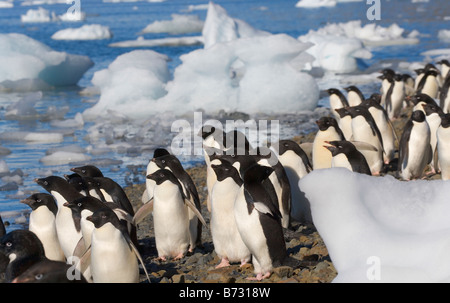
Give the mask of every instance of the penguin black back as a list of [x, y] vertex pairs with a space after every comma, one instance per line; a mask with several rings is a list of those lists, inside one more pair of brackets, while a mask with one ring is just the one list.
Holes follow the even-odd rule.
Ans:
[[346, 157], [352, 168], [352, 171], [355, 172], [370, 175], [372, 175], [370, 168], [363, 154], [357, 150], [355, 146], [351, 142], [343, 140], [344, 141], [332, 141], [326, 142], [332, 146], [325, 146], [332, 153], [333, 157], [344, 153]]

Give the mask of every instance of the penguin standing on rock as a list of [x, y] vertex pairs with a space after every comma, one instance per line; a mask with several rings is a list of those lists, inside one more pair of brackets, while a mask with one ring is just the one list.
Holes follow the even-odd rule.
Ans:
[[399, 172], [401, 177], [405, 180], [417, 179], [421, 177], [427, 164], [431, 163], [432, 153], [432, 149], [430, 143], [430, 129], [426, 121], [424, 111], [414, 111], [406, 125], [400, 141], [399, 152]]
[[36, 234], [44, 246], [46, 257], [51, 260], [60, 261], [65, 261], [64, 253], [59, 242], [56, 227], [55, 220], [58, 209], [53, 196], [47, 193], [36, 193], [19, 202], [26, 204], [32, 209], [29, 220], [29, 230]]
[[345, 137], [341, 129], [339, 128], [338, 123], [335, 118], [329, 117], [323, 117], [316, 121], [319, 129], [314, 139], [312, 151], [312, 162], [314, 170], [326, 168], [330, 168], [332, 159], [331, 155], [328, 151], [323, 148], [325, 141], [336, 141], [345, 140]]
[[260, 280], [270, 277], [273, 268], [282, 265], [287, 258], [286, 248], [281, 223], [281, 215], [276, 205], [267, 193], [262, 182], [274, 171], [271, 167], [256, 165], [250, 168], [246, 171], [243, 179], [244, 183], [239, 192], [235, 202], [234, 212], [237, 226], [242, 239], [249, 249], [252, 254], [252, 261], [256, 277], [253, 279]]

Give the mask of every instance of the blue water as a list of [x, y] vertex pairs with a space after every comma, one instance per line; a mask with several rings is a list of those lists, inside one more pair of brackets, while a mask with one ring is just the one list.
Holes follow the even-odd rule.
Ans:
[[[169, 19], [171, 14], [197, 14], [203, 21], [206, 16], [206, 10], [186, 11], [189, 6], [207, 4], [207, 0], [169, 0], [153, 3], [144, 1], [120, 3], [104, 3], [100, 0], [81, 0], [81, 9], [88, 15], [84, 22], [74, 22], [22, 23], [19, 17], [31, 9], [42, 7], [60, 16], [68, 10], [70, 4], [62, 4], [31, 6], [20, 6], [21, 1], [14, 1], [14, 8], [0, 9], [0, 33], [21, 33], [42, 42], [55, 50], [88, 56], [96, 64], [86, 72], [76, 87], [67, 87], [45, 92], [42, 99], [36, 103], [36, 110], [43, 114], [49, 106], [63, 107], [68, 105], [69, 109], [64, 118], [72, 118], [78, 113], [92, 106], [98, 96], [88, 97], [79, 95], [79, 91], [91, 85], [91, 80], [94, 73], [107, 67], [117, 56], [132, 51], [134, 48], [118, 48], [108, 47], [110, 43], [136, 39], [143, 28], [154, 21]], [[342, 3], [330, 8], [304, 9], [295, 8], [296, 0], [269, 0], [247, 1], [214, 1], [224, 7], [231, 17], [243, 20], [256, 28], [276, 34], [284, 33], [296, 38], [312, 29], [316, 30], [328, 23], [345, 22], [353, 20], [362, 20], [363, 24], [369, 23], [366, 17], [366, 12], [369, 7], [365, 1]], [[437, 40], [437, 32], [442, 29], [450, 29], [450, 4], [448, 0], [432, 0], [422, 3], [411, 3], [411, 0], [381, 0], [381, 19], [374, 22], [386, 28], [394, 22], [407, 31], [417, 30], [420, 34], [420, 43], [416, 45], [386, 46], [371, 49], [373, 57], [360, 63], [361, 72], [372, 70], [384, 62], [422, 62], [425, 58], [420, 54], [429, 49], [450, 48], [449, 44]], [[9, 148], [13, 153], [3, 157], [11, 171], [19, 169], [23, 172], [23, 184], [19, 184], [18, 190], [0, 191], [0, 214], [11, 224], [7, 229], [14, 229], [26, 226], [26, 220], [29, 210], [17, 201], [33, 192], [42, 190], [33, 182], [34, 178], [52, 174], [61, 175], [67, 173], [72, 165], [46, 166], [39, 162], [49, 148], [74, 144], [86, 148], [89, 144], [84, 138], [93, 124], [92, 121], [64, 138], [64, 143], [42, 144], [25, 144], [21, 142], [1, 142], [2, 146]], [[149, 150], [139, 154], [112, 152], [105, 155], [94, 156], [94, 159], [110, 159], [120, 161], [100, 168], [122, 185], [143, 182], [145, 167], [153, 152]], [[100, 24], [109, 26], [114, 35], [112, 39], [89, 41], [52, 41], [51, 36], [58, 30], [71, 27], [79, 27], [84, 24]], [[13, 131], [47, 131], [52, 129], [49, 121], [21, 121], [4, 119], [5, 108], [24, 94], [18, 93], [0, 93], [0, 132]], [[170, 57], [169, 67], [172, 72], [180, 63], [179, 56], [202, 46], [156, 47], [150, 49]], [[147, 40], [169, 36], [165, 34], [143, 34]], [[201, 161], [201, 157], [193, 159], [182, 159], [187, 166]], [[154, 146], [167, 144], [167, 142], [153, 142]], [[372, 90], [378, 83], [368, 87]], [[326, 100], [321, 100], [320, 104], [326, 104]]]

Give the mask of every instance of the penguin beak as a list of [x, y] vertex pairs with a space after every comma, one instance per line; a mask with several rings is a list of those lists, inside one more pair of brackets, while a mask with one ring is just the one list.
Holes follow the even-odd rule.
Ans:
[[31, 199], [24, 199], [19, 202], [25, 204], [29, 206], [35, 202], [35, 200]]

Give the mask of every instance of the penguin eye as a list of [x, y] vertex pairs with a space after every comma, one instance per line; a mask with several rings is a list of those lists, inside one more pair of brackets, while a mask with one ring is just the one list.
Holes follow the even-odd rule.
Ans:
[[82, 173], [85, 174], [86, 172], [85, 168], [84, 170], [83, 168]]
[[9, 247], [13, 246], [12, 245], [12, 242], [6, 242], [6, 246]]
[[44, 181], [43, 183], [44, 185], [48, 185], [48, 181]]
[[165, 163], [165, 160], [160, 161], [163, 163]]
[[36, 202], [40, 203], [42, 200], [41, 199], [37, 199]]
[[38, 280], [42, 279], [43, 278], [43, 274], [37, 274], [36, 276], [35, 274], [35, 279]]
[[77, 206], [80, 207], [82, 206], [82, 203], [78, 203]]
[[101, 218], [104, 219], [108, 216], [105, 215], [102, 215]]
[[340, 145], [337, 147], [340, 149], [344, 148]]

